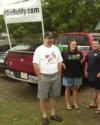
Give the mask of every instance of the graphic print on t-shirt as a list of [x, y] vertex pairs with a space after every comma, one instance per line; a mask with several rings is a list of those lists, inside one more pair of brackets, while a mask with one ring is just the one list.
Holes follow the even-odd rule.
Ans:
[[52, 64], [56, 62], [57, 58], [56, 59], [56, 54], [54, 52], [50, 52], [52, 53], [45, 55], [46, 63], [48, 64]]
[[81, 60], [83, 57], [81, 53], [77, 51], [75, 52], [70, 52], [68, 51], [64, 53], [63, 56], [64, 62], [66, 66], [66, 68], [63, 73], [65, 77], [69, 77], [67, 78], [74, 77], [78, 77], [78, 78], [82, 76], [82, 71]]
[[70, 54], [72, 55], [68, 55], [68, 60], [79, 60], [80, 58], [80, 54], [74, 55]]

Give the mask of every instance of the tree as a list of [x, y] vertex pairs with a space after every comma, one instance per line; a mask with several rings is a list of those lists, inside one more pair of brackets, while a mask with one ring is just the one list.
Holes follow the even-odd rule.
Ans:
[[[42, 4], [43, 12], [44, 25], [45, 31], [49, 30], [54, 31], [54, 32], [56, 35], [61, 32], [72, 32], [76, 31], [83, 32], [93, 32], [95, 28], [95, 27], [100, 20], [100, 14], [99, 12], [100, 8], [100, 4], [99, 0], [43, 0]], [[42, 32], [40, 23], [22, 23], [20, 24], [10, 24], [8, 25], [10, 33], [10, 36], [14, 38], [15, 39], [22, 39], [21, 41], [31, 42], [32, 44], [34, 37], [40, 39], [40, 32]], [[0, 25], [1, 23], [2, 27], [0, 27], [0, 32], [5, 31], [5, 26], [3, 18], [1, 16], [0, 21]]]
[[5, 32], [6, 32], [4, 20], [3, 16], [0, 16], [0, 33]]
[[69, 0], [60, 0], [54, 1], [56, 0], [44, 0], [43, 8], [44, 22], [46, 30], [53, 30], [59, 32], [64, 32], [81, 31], [87, 31], [91, 32], [93, 31], [95, 26], [100, 18], [100, 14], [97, 15], [96, 13], [98, 12], [100, 8], [99, 7], [97, 8], [96, 6], [99, 2], [99, 0]]

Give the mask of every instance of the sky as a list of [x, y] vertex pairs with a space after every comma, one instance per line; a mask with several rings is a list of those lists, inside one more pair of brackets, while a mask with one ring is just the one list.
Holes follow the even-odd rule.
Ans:
[[15, 1], [21, 1], [19, 0], [0, 0], [0, 3], [5, 4], [7, 3], [11, 3]]
[[4, 4], [8, 4], [21, 1], [29, 1], [27, 0], [0, 0], [0, 3]]

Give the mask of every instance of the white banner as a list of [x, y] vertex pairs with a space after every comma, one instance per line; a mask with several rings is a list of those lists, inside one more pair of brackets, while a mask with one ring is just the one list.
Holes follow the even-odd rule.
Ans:
[[3, 15], [3, 10], [0, 2], [0, 15]]
[[7, 24], [14, 23], [29, 22], [41, 22], [43, 20], [42, 16], [41, 1], [42, 0], [19, 0], [21, 1], [16, 1], [12, 3], [4, 4], [3, 7], [3, 11], [4, 9], [3, 13], [5, 20], [5, 21]]
[[0, 15], [3, 15], [3, 11], [1, 6], [0, 9]]

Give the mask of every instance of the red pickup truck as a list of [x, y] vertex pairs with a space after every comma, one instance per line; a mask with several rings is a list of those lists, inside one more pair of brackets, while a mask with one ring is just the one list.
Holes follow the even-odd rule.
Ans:
[[[6, 56], [5, 61], [5, 63], [7, 67], [5, 71], [6, 75], [11, 78], [16, 79], [18, 80], [27, 82], [35, 84], [34, 83], [38, 84], [38, 80], [36, 76], [34, 71], [32, 62], [34, 51], [36, 47], [30, 47], [26, 49], [14, 50], [10, 50]], [[81, 51], [82, 51], [84, 55], [87, 55], [87, 53], [90, 47], [91, 43], [94, 39], [99, 39], [100, 41], [100, 33], [82, 33], [74, 32], [72, 33], [64, 33], [60, 34], [56, 42], [56, 44], [62, 52], [66, 47], [67, 47], [66, 42], [70, 40], [71, 39], [75, 39], [78, 43], [79, 46], [78, 46]]]

